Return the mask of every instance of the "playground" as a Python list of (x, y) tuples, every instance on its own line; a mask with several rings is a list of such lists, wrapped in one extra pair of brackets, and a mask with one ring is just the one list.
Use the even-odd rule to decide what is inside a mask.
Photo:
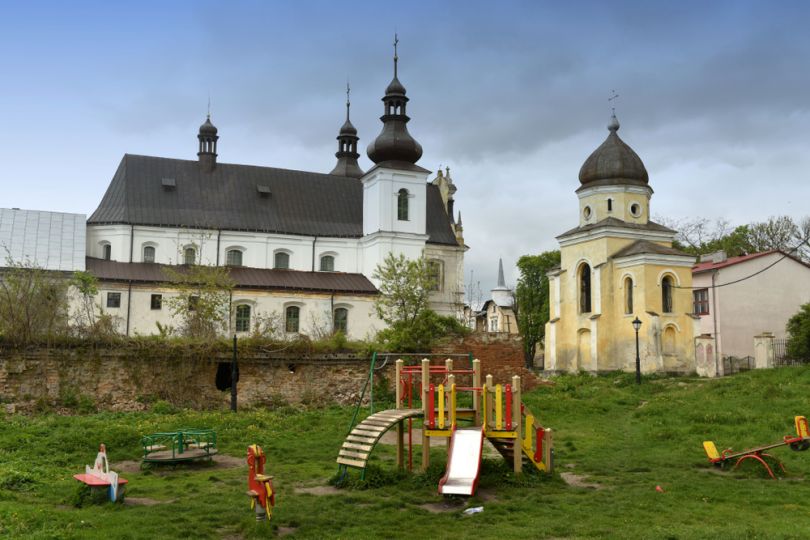
[[(364, 468), (347, 466), (342, 488), (334, 485), (343, 471), (336, 460), (349, 432), (369, 417), (369, 411), (346, 407), (202, 412), (155, 407), (159, 412), (61, 416), (50, 414), (0, 416), (0, 538), (260, 538), (395, 538), (436, 537), (593, 538), (804, 537), (810, 526), (810, 452), (792, 451), (789, 443), (769, 449), (786, 468), (774, 481), (753, 458), (737, 467), (716, 468), (708, 459), (702, 443), (715, 440), (719, 453), (733, 446), (728, 454), (778, 443), (795, 432), (795, 416), (809, 412), (810, 367), (754, 371), (720, 379), (646, 377), (638, 387), (630, 374), (558, 377), (554, 386), (520, 392), (520, 401), (544, 429), (553, 429), (553, 473), (547, 474), (525, 456), (520, 476), (514, 473), (516, 462), (505, 458), (486, 436), (485, 415), (497, 426), (497, 405), (490, 414), (482, 408), (480, 424), (476, 422), (471, 389), (488, 390), (485, 372), (477, 384), (470, 374), (437, 373), (433, 385), (435, 426), (421, 429), (422, 417), (403, 418), (401, 435), (396, 424), (377, 440)], [(452, 431), (452, 384), (456, 385), (457, 412), (470, 416), (456, 422), (456, 431), (480, 427), (485, 433), (475, 495), (440, 495), (438, 486), (447, 473), (448, 437), (428, 431)], [(199, 461), (142, 466), (144, 434), (176, 434), (182, 426), (206, 427), (216, 433), (216, 453)], [(87, 504), (74, 476), (92, 464), (103, 441), (110, 468), (128, 480), (124, 502)], [(266, 455), (264, 474), (273, 476), (275, 500), (271, 521), (257, 522), (246, 495), (248, 475), (247, 448), (258, 443)], [(375, 412), (397, 410), (397, 391), (374, 395)], [(501, 383), (502, 431), (506, 430), (506, 383), (514, 397), (516, 386), (512, 381)], [(431, 441), (426, 471), (422, 471), (423, 436)], [(202, 436), (196, 435), (188, 447), (206, 447)], [(442, 399), (445, 405), (442, 426), (438, 412)], [(469, 369), (457, 361), (449, 371)], [(422, 387), (413, 373), (413, 388)], [(419, 409), (417, 400), (404, 409)]]

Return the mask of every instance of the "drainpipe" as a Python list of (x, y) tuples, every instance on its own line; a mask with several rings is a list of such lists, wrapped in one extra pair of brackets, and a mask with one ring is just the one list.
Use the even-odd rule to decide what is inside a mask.
[(131, 263), (133, 262), (134, 242), (134, 225), (131, 225), (130, 244), (130, 249), (129, 262)]
[(713, 270), (711, 281), (712, 287), (712, 307), (713, 329), (713, 333), (715, 337), (715, 345), (714, 349), (715, 357), (715, 365), (716, 373), (719, 373), (719, 346), (720, 342), (719, 337), (719, 332), (717, 326), (717, 319), (716, 298), (717, 290), (715, 287), (717, 270)]
[(335, 293), (333, 292), (331, 293), (330, 302), (330, 312), (332, 331), (333, 335), (335, 332), (334, 307)]
[(216, 266), (219, 266), (220, 260), (220, 251), (221, 233), (221, 229), (218, 229), (217, 234), (217, 238), (216, 259)]
[(318, 238), (318, 236), (314, 236), (313, 238), (312, 249), (312, 267), (311, 269), (314, 273), (315, 269), (315, 245)]
[(128, 287), (127, 306), (126, 330), (126, 336), (130, 336), (130, 327), (131, 305), (132, 281), (130, 279)]

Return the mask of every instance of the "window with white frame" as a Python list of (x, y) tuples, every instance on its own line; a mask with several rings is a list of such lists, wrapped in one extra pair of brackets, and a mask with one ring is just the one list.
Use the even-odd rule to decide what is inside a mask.
[(107, 243), (103, 243), (105, 244), (102, 244), (102, 258), (105, 260), (111, 260), (111, 244)]
[(274, 268), (279, 269), (289, 269), (290, 265), (290, 255), (285, 252), (280, 251), (275, 253), (274, 258)]
[(251, 317), (251, 305), (241, 304), (236, 307), (235, 328), (236, 332), (246, 332), (250, 331)]
[(345, 335), (348, 331), (348, 309), (346, 308), (340, 307), (335, 309), (334, 314), (334, 331), (336, 332), (340, 331)]
[(229, 249), (226, 254), (226, 266), (242, 266), (243, 256), (243, 252), (238, 249)]
[(285, 311), (285, 331), (288, 333), (298, 333), (300, 326), (300, 308), (297, 306), (288, 306)]
[(143, 251), (143, 262), (148, 263), (155, 263), (155, 247), (151, 246), (144, 246)]
[(196, 264), (197, 252), (195, 248), (190, 246), (184, 249), (184, 254), (183, 260), (185, 265), (192, 265)]
[(325, 255), (320, 258), (320, 271), (334, 271), (335, 267), (335, 257), (331, 255)]

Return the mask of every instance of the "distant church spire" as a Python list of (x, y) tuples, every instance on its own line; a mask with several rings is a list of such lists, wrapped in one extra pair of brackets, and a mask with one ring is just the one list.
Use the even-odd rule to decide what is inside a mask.
[(384, 115), (380, 118), (383, 123), (383, 130), (369, 146), (367, 152), (370, 159), (376, 164), (387, 162), (399, 162), (407, 164), (414, 164), (422, 157), (422, 147), (408, 132), (406, 124), (410, 120), (406, 113), (406, 105), (409, 100), (406, 96), (406, 90), (398, 78), (398, 54), (397, 50), (398, 38), (395, 33), (394, 46), (394, 77), (386, 89), (385, 94), (382, 100), (384, 104)]
[(506, 288), (504, 273), (502, 261), (502, 258), (499, 258), (498, 276), (497, 283), (497, 289)]
[(338, 159), (337, 164), (329, 174), (358, 178), (362, 177), (364, 173), (358, 163), (359, 154), (357, 151), (357, 143), (359, 139), (356, 128), (352, 124), (350, 120), (350, 87), (347, 81), (346, 90), (346, 119), (337, 136), (338, 144), (338, 151), (335, 155)]
[(200, 126), (198, 134), (199, 148), (197, 153), (201, 169), (206, 172), (212, 172), (216, 166), (218, 133), (217, 128), (211, 123), (210, 116), (210, 97), (209, 99), (209, 110), (205, 122)]

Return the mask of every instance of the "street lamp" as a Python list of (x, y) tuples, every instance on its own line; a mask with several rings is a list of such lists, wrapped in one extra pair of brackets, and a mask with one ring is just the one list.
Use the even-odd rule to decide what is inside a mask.
[(641, 384), (640, 362), (639, 347), (639, 332), (642, 322), (638, 317), (636, 317), (632, 322), (633, 327), (635, 331), (636, 347), (636, 383)]

